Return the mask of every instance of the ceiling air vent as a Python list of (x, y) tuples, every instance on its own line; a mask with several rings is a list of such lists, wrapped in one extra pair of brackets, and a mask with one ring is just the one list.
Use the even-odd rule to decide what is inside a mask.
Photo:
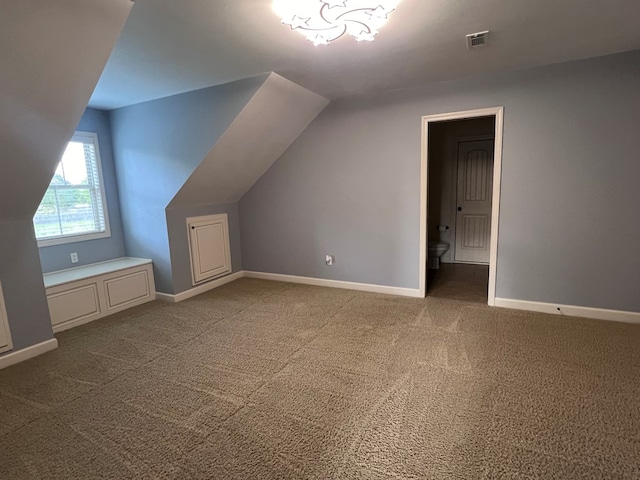
[(487, 44), (488, 42), (489, 31), (484, 31), (480, 32), (466, 35), (467, 45), (468, 49), (470, 50), (478, 48)]

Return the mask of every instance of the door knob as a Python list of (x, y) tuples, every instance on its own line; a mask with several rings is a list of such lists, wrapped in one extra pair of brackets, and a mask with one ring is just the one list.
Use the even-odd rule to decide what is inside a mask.
[(458, 207), (457, 209), (458, 211), (462, 211), (462, 207)]

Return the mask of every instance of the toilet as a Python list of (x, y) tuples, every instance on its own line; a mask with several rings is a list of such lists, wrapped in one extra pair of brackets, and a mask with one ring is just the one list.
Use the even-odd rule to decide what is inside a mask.
[(449, 247), (449, 243), (442, 241), (429, 241), (428, 246), (428, 269), (440, 269), (440, 257), (448, 251)]

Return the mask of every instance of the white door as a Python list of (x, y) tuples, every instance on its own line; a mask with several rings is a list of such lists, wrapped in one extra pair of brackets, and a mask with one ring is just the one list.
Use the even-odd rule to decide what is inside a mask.
[(187, 218), (187, 223), (189, 231), (193, 284), (214, 278), (232, 272), (227, 214), (221, 214), (202, 217)]
[(455, 253), (454, 258), (455, 262), (464, 263), (489, 264), (490, 256), (490, 236), (491, 230), (493, 162), (494, 156), (494, 140), (459, 142), (458, 147), (457, 204)]
[(11, 337), (8, 324), (8, 320), (4, 303), (4, 300), (1, 283), (0, 286), (0, 352), (5, 352), (12, 349), (12, 344)]

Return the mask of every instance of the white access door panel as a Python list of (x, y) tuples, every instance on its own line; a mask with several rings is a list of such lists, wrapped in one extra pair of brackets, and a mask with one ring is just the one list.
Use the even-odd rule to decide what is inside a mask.
[(8, 323), (8, 319), (5, 306), (3, 293), (2, 289), (2, 285), (0, 283), (0, 353), (8, 351), (12, 349), (12, 344), (10, 332)]
[(189, 233), (193, 285), (197, 284), (232, 272), (229, 236), (228, 220), (227, 213), (202, 217), (192, 217), (187, 219), (187, 225)]

